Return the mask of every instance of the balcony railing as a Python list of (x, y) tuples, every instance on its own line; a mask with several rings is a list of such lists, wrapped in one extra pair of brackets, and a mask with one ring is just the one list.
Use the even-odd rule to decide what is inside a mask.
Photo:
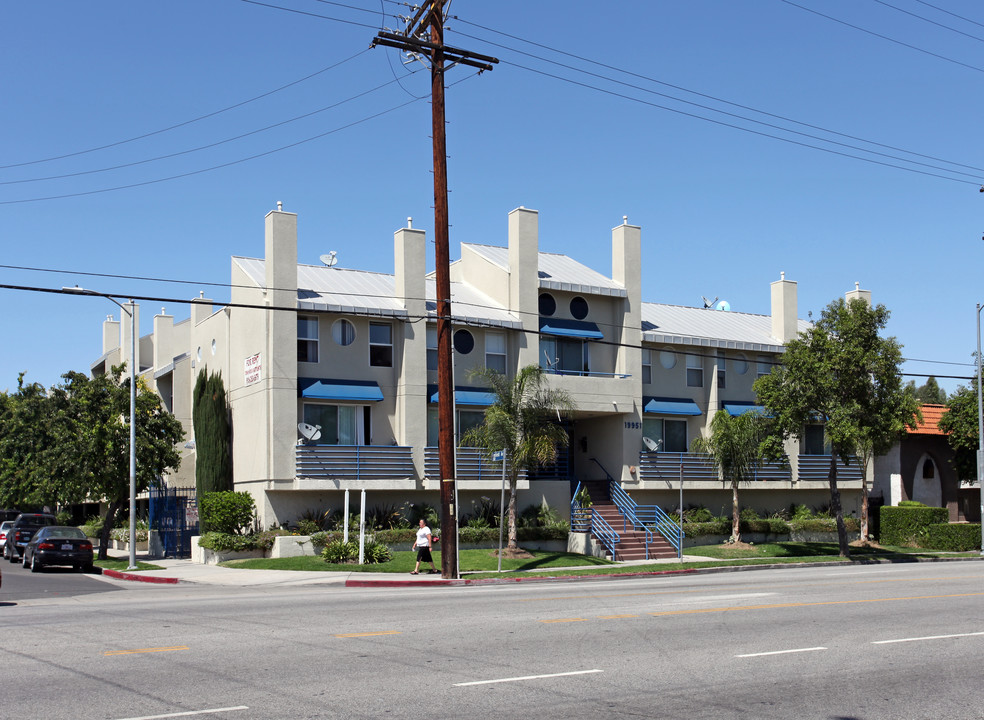
[(416, 476), (412, 455), (412, 448), (403, 446), (316, 445), (309, 445), (296, 447), (296, 473), (298, 477), (321, 479), (338, 479), (355, 480), (412, 478)]
[[(457, 447), (456, 451), (455, 472), (456, 480), (471, 481), (501, 481), (502, 475), (502, 464), (490, 461), (481, 449), (469, 447)], [(433, 479), (440, 478), (440, 469), (438, 447), (426, 447), (425, 452), (425, 473), (427, 477)], [(526, 479), (526, 471), (521, 471), (519, 479)]]
[[(720, 480), (719, 474), (706, 455), (692, 453), (640, 452), (639, 475), (642, 480), (651, 480), (679, 481), (681, 463), (683, 463), (683, 477), (685, 481), (715, 481)], [(767, 463), (754, 469), (753, 481), (791, 481), (791, 472), (789, 466), (781, 463)]]
[[(802, 455), (798, 455), (798, 480), (803, 481), (828, 481), (830, 462), (830, 455)], [(862, 470), (856, 458), (852, 457), (850, 463), (846, 465), (841, 460), (837, 459), (837, 481), (860, 481), (862, 477)]]

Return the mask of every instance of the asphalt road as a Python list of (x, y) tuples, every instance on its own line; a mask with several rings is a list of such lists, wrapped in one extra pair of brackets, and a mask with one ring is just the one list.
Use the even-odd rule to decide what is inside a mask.
[(571, 583), (358, 590), (332, 586), (251, 589), (187, 586), (160, 587), (95, 580), (123, 591), (28, 599), (0, 608), (0, 714), (7, 717), (134, 719), (155, 717), (256, 718), (623, 718), (948, 718), (981, 718), (980, 663), (984, 653), (984, 562), (774, 570)]
[(20, 563), (13, 564), (0, 558), (0, 572), (2, 572), (2, 586), (0, 586), (0, 606), (10, 603), (30, 599), (64, 597), (70, 597), (91, 593), (100, 593), (116, 589), (93, 574), (76, 573), (71, 567), (45, 567), (41, 573), (33, 573), (28, 569), (23, 568)]

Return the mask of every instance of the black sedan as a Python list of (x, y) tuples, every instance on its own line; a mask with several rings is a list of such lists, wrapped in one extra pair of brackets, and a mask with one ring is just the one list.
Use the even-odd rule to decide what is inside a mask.
[(78, 571), (91, 571), (93, 560), (93, 546), (84, 533), (76, 527), (56, 526), (48, 526), (38, 530), (25, 548), (23, 556), (23, 567), (29, 567), (34, 572), (39, 572), (44, 566), (55, 565), (71, 565)]

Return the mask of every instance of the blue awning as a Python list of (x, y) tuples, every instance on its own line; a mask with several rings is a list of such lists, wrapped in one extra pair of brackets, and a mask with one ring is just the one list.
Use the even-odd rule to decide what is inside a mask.
[(383, 394), (377, 383), (373, 381), (339, 380), (332, 379), (298, 378), (299, 397), (312, 399), (374, 402), (384, 400)]
[(603, 335), (596, 324), (591, 322), (554, 318), (545, 318), (541, 317), (539, 327), (541, 333), (558, 336), (586, 339), (603, 339)]
[(698, 416), (702, 414), (698, 406), (694, 401), (687, 399), (681, 399), (654, 397), (643, 397), (643, 413), (656, 414)]
[(749, 402), (724, 402), (722, 408), (732, 416), (738, 416), (748, 412), (759, 414), (765, 414), (765, 407)]
[[(454, 393), (454, 399), (455, 405), (466, 405), (491, 406), (495, 401), (495, 394), (486, 389), (480, 388), (456, 387)], [(429, 403), (437, 403), (439, 395), (436, 385), (429, 385), (428, 389)]]

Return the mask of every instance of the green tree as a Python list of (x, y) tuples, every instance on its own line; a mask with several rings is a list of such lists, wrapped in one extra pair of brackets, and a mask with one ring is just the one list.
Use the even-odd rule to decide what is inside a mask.
[(512, 380), (493, 370), (487, 370), (475, 376), (484, 378), (493, 391), (496, 401), (486, 410), (483, 424), (466, 432), (461, 441), (461, 445), (481, 448), (488, 457), (501, 450), (506, 450), (508, 464), (506, 470), (509, 488), (508, 515), (508, 550), (518, 551), (516, 498), (518, 477), (523, 470), (528, 472), (556, 461), (558, 446), (566, 446), (568, 439), (566, 431), (555, 421), (559, 413), (568, 413), (574, 409), (574, 404), (566, 392), (548, 387), (546, 373), (537, 365), (528, 365), (520, 370)]
[(209, 492), (232, 491), (229, 412), (222, 377), (217, 373), (208, 374), (204, 367), (198, 374), (193, 394), (193, 423), (196, 459), (196, 492), (199, 498)]
[(778, 453), (781, 457), (781, 441), (770, 432), (771, 420), (751, 411), (732, 417), (726, 410), (719, 410), (712, 419), (709, 435), (696, 437), (691, 444), (691, 452), (706, 454), (725, 481), (730, 483), (732, 491), (732, 531), (730, 542), (741, 542), (740, 530), (739, 483), (752, 480), (756, 469), (764, 462), (775, 458)]
[(978, 420), (977, 381), (974, 377), (970, 387), (960, 386), (949, 398), (946, 403), (947, 411), (939, 421), (939, 429), (946, 433), (948, 442), (954, 451), (954, 459), (953, 463), (959, 479), (966, 481), (976, 481), (977, 477), (976, 454), (979, 446)]
[(917, 400), (922, 403), (942, 405), (947, 403), (947, 394), (938, 384), (937, 379), (933, 376), (929, 376), (925, 384), (917, 387), (914, 381), (910, 381), (906, 387), (910, 389)]
[[(774, 417), (784, 437), (802, 437), (806, 423), (819, 419), (824, 423), (825, 433), (831, 444), (830, 466), (828, 476), (831, 495), (831, 508), (835, 515), (841, 556), (850, 556), (837, 477), (838, 459), (844, 463), (858, 462), (858, 454), (868, 458), (885, 453), (901, 436), (907, 426), (914, 426), (918, 408), (913, 395), (905, 391), (901, 379), (901, 345), (893, 338), (881, 338), (879, 332), (885, 328), (890, 312), (882, 305), (871, 307), (861, 299), (847, 301), (840, 299), (827, 306), (816, 323), (787, 344), (779, 365), (768, 375), (757, 380), (754, 386), (760, 401)], [(867, 538), (867, 480), (862, 483), (862, 540)]]
[[(115, 526), (118, 515), (129, 499), (129, 379), (121, 382), (123, 366), (114, 366), (110, 373), (90, 378), (76, 371), (62, 375), (66, 383), (53, 394), (61, 400), (57, 417), (57, 450), (50, 459), (48, 467), (57, 468), (65, 497), (75, 501), (80, 498), (105, 501), (107, 505), (99, 552), (99, 559), (106, 559), (110, 533)], [(184, 438), (180, 422), (162, 407), (159, 397), (138, 381), (135, 409), (136, 423), (136, 491), (144, 492), (153, 480), (169, 470), (177, 469), (181, 460), (175, 445)]]

